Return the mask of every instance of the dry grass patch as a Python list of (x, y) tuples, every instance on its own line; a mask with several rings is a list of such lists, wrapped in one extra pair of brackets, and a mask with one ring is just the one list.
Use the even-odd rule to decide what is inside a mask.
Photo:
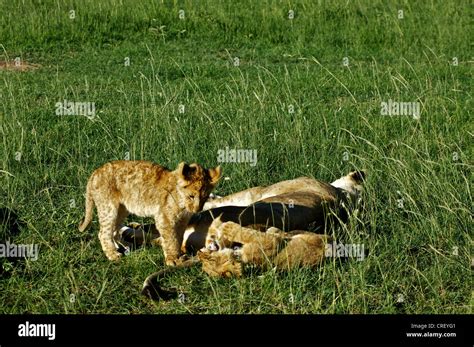
[(12, 61), (14, 62), (5, 61), (1, 61), (0, 59), (0, 70), (17, 71), (25, 71), (34, 70), (40, 67), (40, 65), (36, 64), (34, 64), (22, 61), (18, 63), (19, 62)]

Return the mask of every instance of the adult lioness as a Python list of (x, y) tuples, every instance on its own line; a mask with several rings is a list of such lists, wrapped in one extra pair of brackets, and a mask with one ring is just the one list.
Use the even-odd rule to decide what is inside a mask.
[[(206, 207), (211, 209), (194, 214), (188, 224), (183, 241), (182, 250), (192, 254), (202, 249), (197, 258), (184, 261), (179, 267), (189, 266), (199, 261), (203, 261), (203, 268), (206, 272), (214, 274), (239, 273), (239, 261), (234, 259), (233, 253), (226, 250), (220, 253), (210, 253), (205, 250), (206, 242), (210, 227), (215, 218), (219, 217), (221, 222), (234, 222), (226, 224), (235, 228), (236, 222), (240, 226), (256, 230), (265, 231), (272, 227), (282, 231), (303, 230), (314, 230), (323, 232), (326, 225), (346, 220), (352, 204), (359, 198), (366, 173), (357, 170), (329, 184), (314, 179), (304, 178), (281, 182), (268, 187), (258, 187), (249, 189), (209, 203)], [(319, 252), (326, 239), (313, 240), (310, 235), (297, 237), (290, 248), (296, 253), (292, 256), (301, 259), (299, 251), (308, 245), (313, 245), (312, 251)], [(143, 288), (142, 293), (153, 298), (157, 298), (162, 290), (156, 283), (168, 270), (154, 273), (146, 278)], [(230, 203), (240, 205), (251, 203), (251, 206), (226, 206)], [(271, 242), (285, 239), (277, 237), (268, 238)], [(242, 245), (241, 239), (227, 240)], [(290, 258), (282, 256), (281, 262)], [(295, 262), (295, 264), (302, 264), (305, 262)], [(227, 267), (229, 271), (221, 270)]]
[[(285, 231), (298, 230), (309, 230), (322, 232), (326, 224), (346, 220), (351, 209), (357, 201), (362, 191), (365, 175), (364, 171), (354, 171), (330, 184), (314, 179), (303, 177), (277, 183), (267, 187), (254, 187), (204, 204), (204, 210), (192, 216), (185, 231), (181, 248), (184, 253), (193, 254), (205, 246), (205, 240), (210, 225), (216, 217), (220, 216), (223, 222), (235, 222), (241, 225), (263, 231), (272, 226)], [(152, 243), (159, 245), (161, 241), (159, 232), (155, 230)], [(141, 237), (138, 242), (143, 242)]]
[(330, 184), (312, 178), (304, 177), (277, 183), (267, 187), (256, 187), (205, 203), (204, 210), (193, 215), (189, 222), (184, 235), (182, 248), (182, 252), (193, 253), (205, 246), (205, 240), (210, 225), (216, 217), (221, 216), (222, 222), (234, 222), (246, 227), (264, 231), (271, 227), (275, 227), (284, 231), (299, 230), (308, 230), (323, 232), (326, 225), (346, 221), (351, 210), (358, 200), (363, 189), (363, 185), (366, 175), (364, 171), (354, 171)]

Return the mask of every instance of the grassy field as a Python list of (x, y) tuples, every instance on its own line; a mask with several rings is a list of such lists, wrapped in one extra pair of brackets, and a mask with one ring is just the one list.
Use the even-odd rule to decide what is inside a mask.
[[(26, 224), (12, 242), (39, 245), (39, 259), (13, 263), (0, 258), (0, 313), (465, 313), (472, 312), (473, 297), (471, 264), (473, 155), (472, 86), (472, 52), (468, 38), (472, 36), (469, 1), (209, 1), (106, 1), (0, 0), (0, 62), (37, 64), (33, 70), (0, 69), (0, 130), (3, 136), (0, 152), (0, 206), (14, 209)], [(108, 261), (99, 246), (97, 218), (87, 234), (78, 233), (77, 226), (83, 215), (85, 185), (91, 172), (105, 162), (118, 159), (148, 159), (173, 168), (181, 161), (198, 162), (208, 167), (217, 165), (217, 151), (226, 147), (258, 150), (258, 164), (222, 163), (226, 179), (215, 190), (220, 195), (305, 175), (331, 181), (358, 167), (368, 171), (364, 212), (335, 234), (348, 243), (363, 243), (370, 253), (366, 260), (328, 261), (318, 270), (295, 270), (285, 274), (249, 271), (243, 279), (212, 279), (195, 267), (171, 274), (164, 283), (184, 293), (184, 300), (152, 302), (138, 294), (145, 276), (164, 266), (161, 248), (148, 248), (133, 252), (116, 265)], [(95, 103), (95, 116), (56, 115), (56, 104), (64, 100)], [(381, 103), (390, 101), (420, 104), (421, 115), (381, 115)]]

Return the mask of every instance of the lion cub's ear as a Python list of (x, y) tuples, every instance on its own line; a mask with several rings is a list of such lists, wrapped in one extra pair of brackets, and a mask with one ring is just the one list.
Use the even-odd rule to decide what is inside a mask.
[(180, 177), (186, 181), (192, 181), (193, 177), (195, 174), (198, 166), (193, 164), (191, 165), (186, 164), (188, 163), (182, 162), (178, 165), (176, 171)]
[(210, 178), (211, 178), (211, 184), (217, 184), (220, 179), (222, 175), (222, 170), (221, 166), (217, 166), (216, 168), (212, 168), (208, 170)]

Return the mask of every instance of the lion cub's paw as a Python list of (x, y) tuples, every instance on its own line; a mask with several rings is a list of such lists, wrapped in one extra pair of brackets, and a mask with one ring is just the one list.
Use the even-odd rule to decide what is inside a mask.
[(178, 259), (167, 259), (169, 260), (165, 260), (165, 262), (166, 266), (170, 266), (173, 267), (177, 265), (178, 261)]
[(113, 251), (115, 252), (107, 252), (106, 254), (107, 258), (111, 261), (119, 261), (123, 254), (117, 251)]
[(154, 238), (150, 240), (150, 242), (151, 246), (156, 247), (161, 247), (162, 245), (162, 237), (156, 237), (158, 238)]
[(177, 266), (190, 259), (188, 255), (184, 254), (178, 257), (169, 257), (165, 258), (165, 264), (168, 266)]
[(209, 275), (215, 277), (240, 277), (242, 274), (242, 264), (234, 255), (234, 251), (231, 249), (225, 249), (217, 251), (210, 251), (209, 249), (203, 248), (198, 253), (198, 257), (201, 261), (203, 270)]

